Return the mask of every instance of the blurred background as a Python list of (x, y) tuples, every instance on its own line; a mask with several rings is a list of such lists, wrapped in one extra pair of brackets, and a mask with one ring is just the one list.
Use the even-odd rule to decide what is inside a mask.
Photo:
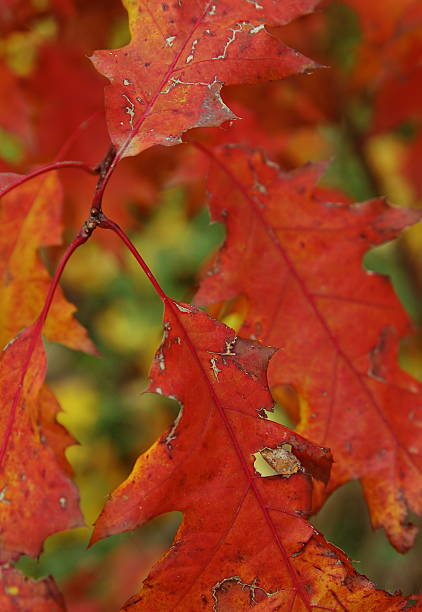
[[(261, 148), (285, 169), (293, 169), (310, 160), (332, 159), (322, 184), (329, 194), (344, 201), (360, 201), (383, 195), (396, 205), (421, 206), (422, 14), (420, 3), (406, 0), (370, 4), (359, 0), (323, 1), (317, 11), (273, 32), (276, 37), (325, 66), (314, 72), (259, 86), (225, 88), (222, 96), (243, 120), (219, 128), (190, 132), (185, 144), (170, 150), (157, 147), (136, 158), (124, 159), (112, 180), (105, 199), (105, 212), (125, 227), (167, 294), (177, 299), (191, 301), (202, 269), (224, 239), (224, 227), (209, 223), (206, 189), (206, 167), (198, 180), (198, 160), (188, 141), (193, 138), (213, 144), (221, 142), (240, 142)], [(144, 392), (153, 355), (161, 340), (162, 305), (142, 273), (113, 237), (100, 231), (72, 257), (61, 283), (68, 299), (78, 306), (78, 316), (102, 354), (100, 358), (80, 354), (54, 344), (48, 344), (49, 382), (64, 409), (59, 418), (79, 443), (66, 451), (75, 473), (87, 526), (95, 521), (108, 494), (125, 479), (138, 455), (147, 449), (176, 418), (179, 406), (174, 401)], [(34, 165), (60, 158), (99, 162), (108, 147), (102, 104), (104, 81), (86, 59), (94, 49), (120, 47), (129, 40), (126, 13), (117, 0), (5, 0), (0, 7), (0, 171), (26, 172)], [(70, 612), (113, 612), (135, 591), (153, 564), (168, 547), (182, 518), (178, 513), (160, 517), (137, 531), (109, 538), (88, 549), (90, 526), (49, 537), (39, 561), (23, 557), (17, 565), (29, 576), (53, 575), (63, 590)], [(359, 483), (350, 483), (333, 494), (319, 514), (312, 519), (313, 524), (354, 560), (356, 569), (387, 590), (401, 589), (406, 595), (422, 588), (421, 564), (422, 538), (408, 555), (399, 555), (389, 544), (382, 532), (372, 532)], [(416, 225), (399, 239), (367, 253), (364, 266), (390, 277), (415, 326), (414, 335), (402, 341), (401, 365), (422, 381), (421, 289), (422, 285), (422, 228)], [(85, 218), (93, 188), (92, 178), (64, 175), (64, 243), (70, 240)], [(42, 253), (46, 263), (52, 271), (62, 250), (56, 247)], [(224, 321), (235, 328), (240, 326), (242, 313), (233, 308)]]

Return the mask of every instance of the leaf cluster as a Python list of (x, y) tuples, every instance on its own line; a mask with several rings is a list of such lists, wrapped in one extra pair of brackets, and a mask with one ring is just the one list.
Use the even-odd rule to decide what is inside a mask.
[[(413, 548), (418, 530), (407, 515), (422, 516), (421, 382), (399, 366), (400, 344), (408, 336), (408, 363), (417, 352), (419, 338), (388, 277), (363, 266), (370, 249), (406, 260), (416, 290), (421, 279), (417, 262), (420, 178), (421, 9), (413, 0), (383, 6), (355, 0), (319, 3), (315, 0), (169, 0), (126, 0), (121, 4), (54, 0), (49, 4), (8, 0), (0, 12), (3, 41), (0, 50), (0, 300), (2, 351), (0, 365), (0, 608), (6, 610), (152, 610), (374, 611), (422, 609), (421, 596), (384, 592), (357, 571), (346, 554), (325, 539), (309, 520), (336, 490), (352, 481), (360, 481), (373, 529), (380, 528), (401, 554)], [(46, 340), (86, 354), (82, 362), (102, 376), (104, 437), (85, 440), (93, 446), (89, 461), (114, 438), (119, 450), (109, 462), (114, 481), (100, 484), (110, 494), (94, 523), (91, 546), (170, 514), (180, 512), (183, 518), (167, 552), (150, 541), (141, 555), (133, 540), (121, 540), (100, 570), (116, 582), (112, 589), (79, 566), (60, 591), (51, 576), (37, 581), (23, 575), (24, 556), (38, 558), (48, 537), (83, 525), (91, 510), (81, 511), (78, 488), (65, 452), (76, 440), (57, 419), (61, 407), (47, 380)], [(162, 407), (162, 396), (177, 402), (177, 415), (168, 427), (168, 413), (155, 426), (144, 416), (154, 442), (137, 458), (127, 478), (123, 468), (143, 434), (127, 427), (117, 413), (120, 390), (143, 369), (139, 365), (122, 366), (120, 352), (136, 354), (140, 343), (149, 347), (157, 338), (146, 321), (137, 335), (133, 328), (147, 300), (155, 311), (159, 299), (163, 306), (163, 338), (153, 358), (144, 406)], [(128, 283), (120, 264), (128, 254), (155, 294), (128, 308)], [(225, 226), (225, 240), (196, 271), (211, 245), (200, 212), (207, 203), (212, 221)], [(82, 319), (98, 321), (89, 334), (60, 288), (62, 276), (81, 305)], [(98, 348), (107, 351), (107, 337), (116, 351), (112, 368), (96, 364)], [(107, 305), (104, 289), (112, 278), (111, 295), (127, 309), (123, 315)], [(93, 407), (79, 378), (80, 406)], [(406, 301), (416, 321), (421, 316), (417, 302)], [(151, 360), (150, 348), (143, 348), (142, 363)], [(409, 288), (395, 278), (401, 296)], [(410, 226), (399, 243), (389, 243)], [(165, 208), (164, 193), (176, 206)], [(145, 259), (153, 259), (155, 275)]]

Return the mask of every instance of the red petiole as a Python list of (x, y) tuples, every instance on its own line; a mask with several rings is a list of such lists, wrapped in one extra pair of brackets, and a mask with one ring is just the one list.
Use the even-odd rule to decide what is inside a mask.
[(143, 270), (150, 281), (159, 297), (164, 303), (169, 299), (161, 287), (147, 264), (129, 238), (119, 225), (103, 215), (102, 218), (98, 226), (104, 229), (109, 229), (116, 233), (132, 254)]
[(88, 165), (84, 162), (76, 161), (57, 161), (34, 170), (28, 174), (23, 176), (5, 187), (2, 191), (0, 187), (0, 197), (5, 195), (17, 187), (30, 180), (40, 175), (48, 172), (65, 168), (70, 168), (79, 169), (93, 175), (97, 174), (97, 170)]

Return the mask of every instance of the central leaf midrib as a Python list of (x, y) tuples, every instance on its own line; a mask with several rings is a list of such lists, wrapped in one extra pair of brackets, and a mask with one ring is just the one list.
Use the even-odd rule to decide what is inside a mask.
[(251, 473), (233, 428), (217, 395), (212, 385), (186, 329), (181, 321), (174, 305), (173, 301), (169, 300), (169, 304), (173, 311), (174, 316), (178, 321), (186, 340), (188, 346), (193, 357), (196, 362), (201, 373), (206, 382), (212, 400), (218, 411), (231, 441), (240, 464), (249, 484), (248, 488), (252, 489), (258, 505), (260, 508), (268, 527), (279, 550), (281, 556), (287, 568), (296, 591), (300, 596), (307, 609), (311, 611), (311, 605), (305, 590), (302, 585), (296, 569), (292, 563), (288, 554), (279, 536), (276, 528), (271, 518), (266, 505), (258, 489), (255, 478)]

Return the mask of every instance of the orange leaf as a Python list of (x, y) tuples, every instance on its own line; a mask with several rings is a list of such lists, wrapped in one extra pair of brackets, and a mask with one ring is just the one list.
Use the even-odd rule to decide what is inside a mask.
[(1, 562), (16, 558), (22, 553), (34, 556), (40, 555), (44, 539), (55, 532), (83, 524), (76, 487), (69, 478), (69, 470), (63, 451), (73, 440), (60, 424), (55, 423), (55, 416), (59, 407), (51, 392), (42, 386), (46, 369), (45, 354), (37, 326), (31, 326), (5, 348), (0, 359), (0, 440), (1, 444), (0, 465), (0, 518)]
[(412, 545), (416, 529), (405, 521), (408, 508), (422, 515), (421, 440), (419, 433), (421, 386), (397, 367), (396, 356), (399, 338), (409, 330), (409, 322), (387, 279), (364, 270), (361, 258), (369, 247), (394, 238), (402, 228), (420, 218), (420, 212), (389, 207), (383, 199), (352, 205), (320, 201), (314, 184), (324, 169), (324, 165), (310, 165), (290, 174), (283, 174), (278, 167), (253, 151), (232, 147), (219, 150), (210, 179), (212, 217), (227, 224), (227, 242), (217, 256), (214, 267), (203, 281), (196, 300), (200, 303), (210, 303), (242, 295), (248, 300), (249, 308), (240, 333), (280, 348), (271, 362), (269, 373), (270, 386), (280, 389), (282, 385), (291, 385), (301, 397), (302, 416), (299, 431), (317, 443), (331, 447), (335, 461), (328, 493), (350, 479), (360, 479), (369, 505), (374, 527), (383, 526), (395, 547), (402, 552)]
[[(286, 428), (267, 419), (265, 410), (271, 410), (272, 402), (266, 384), (266, 365), (274, 350), (235, 337), (234, 332), (193, 307), (168, 300), (166, 304), (164, 342), (158, 351), (151, 373), (150, 391), (177, 398), (181, 405), (180, 413), (172, 428), (148, 451), (139, 458), (131, 475), (113, 494), (96, 524), (93, 540), (133, 528), (159, 514), (173, 510), (183, 511), (184, 518), (171, 551), (151, 575), (144, 588), (141, 598), (147, 609), (172, 609), (182, 602), (185, 609), (198, 609), (204, 597), (211, 601), (212, 587), (228, 576), (241, 575), (247, 583), (258, 577), (272, 591), (281, 583), (299, 592), (302, 599), (308, 599), (290, 558), (311, 536), (314, 530), (302, 518), (309, 510), (311, 483), (303, 471), (317, 465), (321, 476), (326, 478), (330, 465), (328, 450), (316, 448)], [(252, 455), (263, 448), (281, 446), (288, 443), (302, 464), (300, 472), (289, 477), (262, 478), (254, 471)], [(253, 537), (245, 537), (253, 529)]]
[[(326, 593), (326, 586), (340, 594), (331, 597), (328, 610), (338, 609), (337, 601), (350, 595), (345, 581), (355, 581), (356, 572), (342, 553), (325, 542), (305, 519), (310, 510), (311, 492), (310, 472), (326, 480), (331, 460), (327, 449), (315, 446), (283, 426), (268, 420), (266, 411), (271, 411), (271, 400), (266, 383), (266, 365), (274, 350), (236, 337), (233, 330), (211, 319), (195, 307), (166, 299), (164, 340), (156, 355), (149, 390), (178, 399), (181, 409), (173, 427), (137, 461), (131, 475), (111, 496), (97, 522), (92, 540), (134, 528), (159, 514), (175, 510), (182, 511), (184, 518), (170, 550), (151, 572), (140, 592), (125, 604), (124, 609), (143, 610), (239, 610), (260, 602), (266, 608), (277, 593), (283, 593), (282, 600), (286, 610), (311, 610)], [(262, 477), (254, 470), (253, 455), (262, 450), (285, 448), (285, 455), (296, 461), (296, 468), (271, 477)], [(366, 596), (377, 593), (367, 581)], [(389, 601), (391, 597), (380, 592), (380, 600)], [(325, 582), (320, 582), (325, 571)]]
[(287, 47), (266, 31), (264, 24), (285, 24), (296, 17), (312, 10), (318, 0), (244, 2), (239, 6), (228, 0), (201, 1), (192, 3), (162, 2), (144, 2), (140, 0), (126, 0), (132, 36), (131, 43), (121, 49), (94, 52), (92, 60), (97, 69), (112, 82), (106, 89), (106, 105), (109, 131), (114, 145), (119, 149), (119, 157), (133, 155), (155, 144), (172, 145), (180, 142), (182, 133), (193, 127), (218, 125), (235, 117), (221, 99), (220, 91), (223, 84), (250, 83), (266, 80), (272, 80), (316, 67), (315, 63)]
[[(40, 247), (60, 244), (62, 227), (61, 220), (62, 191), (56, 173), (52, 173), (38, 177), (18, 187), (1, 199), (0, 204), (0, 276), (4, 279), (0, 287), (0, 319), (2, 323), (0, 331), (0, 345), (2, 346), (9, 341), (23, 328), (32, 323), (41, 310), (50, 282), (49, 274), (42, 263), (37, 252)], [(49, 340), (58, 341), (70, 347), (90, 352), (96, 352), (81, 325), (72, 316), (76, 308), (65, 299), (60, 289), (58, 289), (45, 328), (45, 335)], [(0, 177), (0, 188), (13, 184), (18, 175), (3, 173)]]
[[(41, 337), (43, 317), (23, 331), (5, 347), (0, 359), (0, 517), (1, 562), (13, 559), (24, 553), (34, 556), (40, 554), (45, 538), (52, 533), (83, 524), (76, 487), (70, 479), (70, 470), (64, 455), (64, 449), (74, 441), (56, 421), (58, 404), (49, 390), (42, 387), (46, 370), (45, 355)], [(23, 184), (2, 198), (0, 212), (0, 243), (2, 284), (0, 288), (1, 318), (2, 325), (0, 335), (3, 343), (11, 339), (24, 326), (30, 324), (41, 310), (50, 284), (49, 274), (41, 262), (37, 252), (40, 247), (60, 243), (61, 225), (61, 189), (56, 175), (52, 173)], [(57, 291), (46, 326), (46, 334), (49, 339), (62, 342), (73, 348), (95, 351), (83, 328), (72, 316), (75, 308)], [(0, 186), (7, 185), (13, 179), (13, 175), (1, 175)]]

